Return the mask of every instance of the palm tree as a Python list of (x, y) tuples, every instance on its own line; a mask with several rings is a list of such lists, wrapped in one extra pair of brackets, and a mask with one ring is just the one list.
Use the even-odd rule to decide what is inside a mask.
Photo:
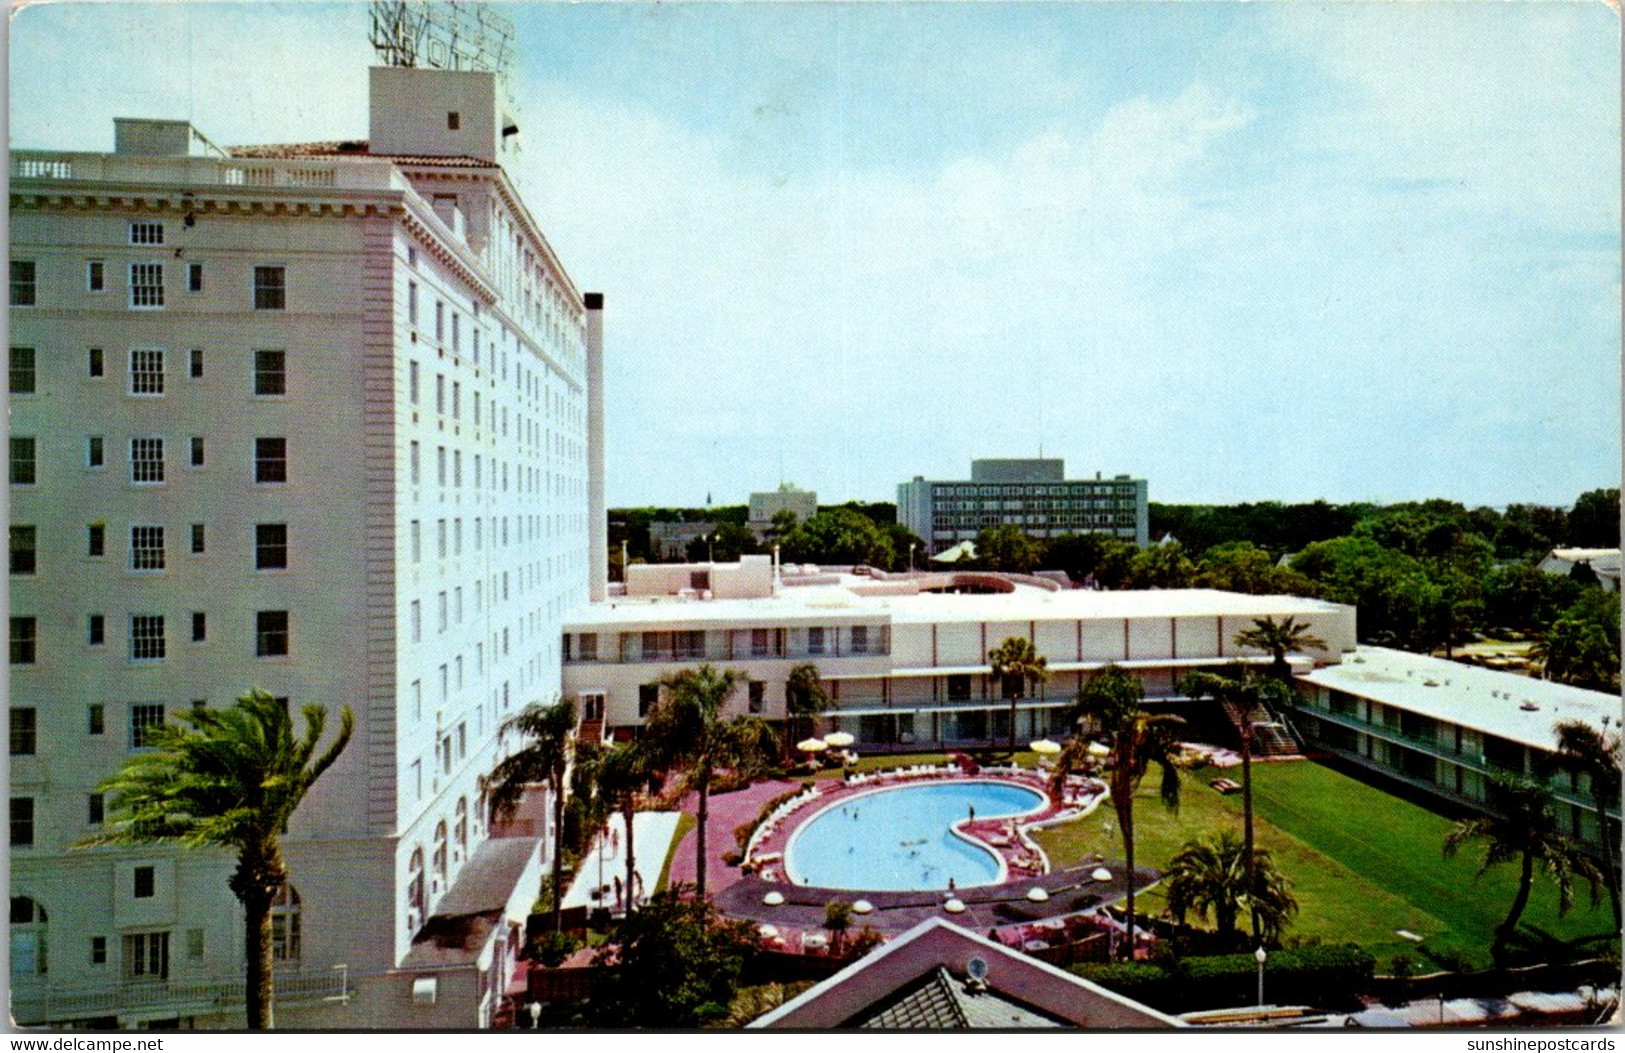
[(1256, 944), (1278, 944), (1284, 929), (1298, 908), (1288, 881), (1276, 867), (1267, 849), (1255, 849), (1249, 862), (1244, 845), (1230, 829), (1214, 835), (1188, 841), (1169, 863), (1164, 873), (1169, 907), (1176, 921), (1182, 925), (1190, 912), (1203, 919), (1212, 911), (1216, 933), (1224, 945), (1234, 947), (1238, 942), (1237, 920), (1244, 910), (1255, 918), (1254, 939)]
[(1309, 624), (1297, 622), (1290, 614), (1277, 623), (1272, 616), (1254, 620), (1254, 628), (1237, 634), (1233, 641), (1239, 646), (1256, 648), (1272, 655), (1271, 674), (1283, 681), (1290, 680), (1290, 668), (1286, 660), (1287, 654), (1312, 649), (1324, 650), (1327, 646), (1324, 639), (1309, 632)]
[(722, 710), (728, 698), (744, 678), (736, 669), (719, 670), (707, 663), (663, 679), (660, 699), (651, 710), (646, 723), (647, 737), (667, 762), (688, 767), (689, 784), (698, 792), (696, 885), (699, 899), (706, 896), (707, 838), (710, 784), (717, 768), (734, 768), (748, 771), (759, 762), (762, 722), (754, 718), (722, 719)]
[(1165, 807), (1177, 813), (1180, 795), (1179, 769), (1173, 764), (1179, 748), (1173, 729), (1185, 722), (1175, 715), (1151, 714), (1139, 708), (1144, 694), (1139, 678), (1112, 663), (1097, 672), (1081, 690), (1071, 712), (1072, 717), (1086, 722), (1112, 738), (1107, 779), (1123, 838), (1128, 871), (1126, 909), (1128, 932), (1128, 957), (1133, 957), (1135, 914), (1135, 877), (1133, 796), (1153, 763), (1161, 769), (1160, 796)]
[(830, 948), (832, 955), (839, 956), (844, 946), (845, 936), (851, 925), (853, 911), (850, 903), (837, 900), (826, 903), (823, 927), (831, 933), (831, 944)]
[(1038, 655), (1032, 642), (1027, 637), (1007, 637), (995, 650), (989, 651), (990, 673), (999, 683), (1004, 696), (1009, 701), (1010, 711), (1008, 734), (1010, 751), (1014, 753), (1016, 746), (1017, 700), (1022, 696), (1024, 687), (1041, 685), (1048, 677), (1046, 658)]
[(1493, 866), (1519, 859), (1521, 868), (1518, 890), (1506, 919), (1496, 928), (1491, 953), (1498, 966), (1505, 964), (1507, 947), (1528, 902), (1536, 863), (1557, 883), (1560, 915), (1567, 913), (1573, 902), (1574, 882), (1577, 877), (1589, 883), (1595, 898), (1600, 877), (1592, 862), (1559, 831), (1551, 794), (1543, 785), (1527, 780), (1498, 774), (1493, 776), (1489, 804), (1496, 812), (1459, 822), (1443, 842), (1443, 855), (1453, 857), (1467, 842), (1484, 841), (1484, 857), (1477, 873), (1481, 875)]
[(1621, 763), (1622, 745), (1619, 727), (1609, 732), (1607, 725), (1609, 717), (1604, 716), (1604, 727), (1600, 730), (1582, 721), (1562, 721), (1555, 725), (1558, 761), (1573, 771), (1588, 775), (1597, 817), (1603, 860), (1602, 872), (1610, 897), (1616, 929), (1621, 925), (1620, 860), (1613, 845), (1612, 823), (1606, 808), (1611, 803), (1618, 807), (1621, 793)]
[(625, 904), (628, 915), (634, 910), (637, 902), (634, 842), (634, 819), (639, 792), (647, 785), (654, 768), (653, 758), (647, 746), (637, 739), (612, 744), (602, 751), (597, 764), (598, 794), (621, 813), (625, 830), (626, 864)]
[(576, 723), (574, 702), (567, 698), (550, 705), (532, 703), (501, 724), (501, 732), (516, 731), (529, 743), (493, 768), (490, 779), (490, 803), (494, 814), (505, 818), (513, 816), (528, 786), (538, 784), (547, 785), (553, 808), (553, 854), (551, 878), (553, 931), (561, 931), (562, 874), (564, 839), (564, 814), (567, 775), (571, 764)]
[[(791, 668), (786, 681), (786, 716), (785, 757), (791, 756), (791, 745), (799, 734), (798, 724), (805, 719), (815, 727), (817, 717), (829, 708), (831, 700), (821, 685), (819, 670), (814, 663), (802, 663)], [(814, 728), (809, 727), (809, 735)]]
[(310, 787), (339, 757), (353, 734), (354, 718), (350, 708), (342, 707), (336, 739), (319, 755), (315, 752), (325, 730), (326, 708), (313, 704), (303, 706), (304, 733), (296, 736), (295, 723), (285, 704), (256, 688), (227, 709), (195, 708), (178, 714), (178, 722), (149, 730), (147, 742), (153, 749), (128, 758), (118, 772), (99, 787), (109, 795), (110, 819), (105, 832), (80, 843), (80, 847), (175, 842), (187, 847), (219, 847), (236, 851), (238, 862), (228, 885), (245, 908), (245, 991), (247, 1026), (252, 1029), (272, 1028), (274, 992), (271, 908), (290, 876), (281, 852), (280, 837)]
[[(1237, 664), (1224, 675), (1204, 672), (1191, 673), (1180, 681), (1180, 689), (1191, 698), (1211, 697), (1234, 704), (1241, 713), (1240, 740), (1242, 746), (1244, 826), (1243, 859), (1246, 872), (1256, 881), (1255, 852), (1255, 822), (1251, 776), (1252, 754), (1256, 725), (1252, 714), (1261, 707), (1267, 715), (1273, 716), (1272, 710), (1282, 708), (1294, 699), (1293, 689), (1284, 680), (1262, 678)], [(1252, 919), (1252, 932), (1255, 946), (1262, 945), (1261, 919), (1255, 914)]]

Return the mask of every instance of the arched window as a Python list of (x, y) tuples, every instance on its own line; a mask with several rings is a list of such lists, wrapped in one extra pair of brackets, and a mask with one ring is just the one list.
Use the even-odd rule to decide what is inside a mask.
[(466, 798), (461, 798), (457, 803), (455, 812), (454, 825), (454, 844), (459, 857), (466, 859), (468, 847), (468, 808)]
[(432, 876), (434, 880), (443, 884), (447, 875), (448, 849), (448, 837), (447, 824), (443, 820), (437, 824), (434, 834), (434, 850), (432, 862)]
[(41, 904), (28, 897), (12, 896), (10, 902), (10, 947), (11, 975), (14, 981), (46, 975), (48, 971), (47, 942), (47, 913)]
[(408, 910), (416, 913), (421, 921), (426, 914), (426, 900), (424, 874), (424, 855), (421, 848), (416, 848), (410, 858), (407, 891), (407, 904)]
[(299, 962), (301, 955), (301, 898), (292, 884), (284, 884), (271, 907), (272, 943), (274, 959), (280, 962)]

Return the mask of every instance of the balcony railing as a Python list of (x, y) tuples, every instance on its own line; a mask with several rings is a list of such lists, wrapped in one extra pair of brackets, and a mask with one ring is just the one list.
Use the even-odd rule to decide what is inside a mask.
[(13, 154), (9, 174), (14, 179), (201, 185), (295, 189), (335, 189), (378, 190), (403, 187), (390, 165), (337, 162), (329, 159), (178, 157), (146, 157), (85, 153), (20, 151)]
[[(19, 1024), (29, 1026), (157, 1009), (180, 1016), (232, 1010), (245, 1004), (245, 980), (201, 982), (167, 981), (135, 981), (92, 987), (60, 988), (45, 984), (12, 987), (12, 1014)], [(339, 972), (278, 974), (275, 979), (275, 1003), (281, 1005), (337, 1000), (353, 995), (354, 989)]]
[[(1422, 753), (1484, 775), (1500, 773), (1526, 776), (1540, 780), (1538, 773), (1514, 772), (1492, 765), (1481, 755), (1458, 752), (1435, 739), (1406, 734), (1397, 727), (1367, 723), (1356, 717), (1313, 707), (1301, 707), (1302, 715), (1314, 717), (1328, 724), (1363, 733)], [(1542, 782), (1560, 800), (1589, 810), (1595, 807), (1589, 795), (1578, 792), (1566, 785), (1567, 775), (1558, 771)]]

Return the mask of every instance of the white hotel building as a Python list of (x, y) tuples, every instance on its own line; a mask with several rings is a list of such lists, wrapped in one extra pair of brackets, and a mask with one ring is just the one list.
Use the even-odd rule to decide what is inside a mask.
[(746, 557), (739, 564), (631, 565), (625, 593), (593, 606), (565, 623), (564, 688), (588, 716), (602, 719), (607, 733), (640, 727), (663, 677), (705, 661), (741, 671), (748, 685), (728, 703), (728, 711), (784, 720), (786, 678), (796, 664), (813, 662), (834, 704), (829, 714), (863, 746), (948, 745), (1005, 741), (1010, 708), (989, 670), (988, 653), (1009, 637), (1027, 637), (1046, 660), (1050, 676), (1041, 693), (1018, 702), (1017, 740), (1066, 731), (1064, 714), (1088, 676), (1111, 662), (1136, 672), (1152, 701), (1180, 701), (1177, 680), (1191, 670), (1235, 662), (1269, 662), (1269, 656), (1236, 647), (1233, 638), (1260, 618), (1293, 616), (1326, 641), (1326, 650), (1298, 657), (1298, 667), (1335, 661), (1356, 646), (1354, 608), (1298, 597), (1241, 595), (1210, 590), (1093, 591), (1060, 589), (1050, 581), (958, 573), (877, 577), (836, 574), (789, 574), (778, 584), (768, 557)]
[(242, 1026), (243, 933), (226, 854), (176, 848), (74, 849), (104, 818), (97, 785), (142, 745), (145, 729), (188, 706), (224, 706), (249, 688), (356, 712), (354, 740), (298, 811), (285, 840), (292, 885), (275, 918), (279, 1027), (473, 1027), (487, 1023), (502, 994), (521, 922), (538, 891), (547, 847), (536, 824), (490, 830), (481, 778), (516, 743), (497, 736), (499, 722), (527, 703), (558, 697), (563, 619), (587, 600), (603, 554), (599, 296), (578, 292), (504, 170), (518, 144), (491, 73), (373, 69), (369, 140), (219, 151), (182, 121), (119, 121), (113, 154), (14, 151), (11, 162), (10, 463), (11, 1012), (21, 1024)]

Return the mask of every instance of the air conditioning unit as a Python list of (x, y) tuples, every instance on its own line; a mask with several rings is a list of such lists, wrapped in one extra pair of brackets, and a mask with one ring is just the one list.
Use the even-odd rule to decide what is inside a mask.
[(407, 912), (406, 917), (406, 922), (409, 932), (415, 933), (420, 928), (421, 922), (421, 917), (418, 911), (412, 910)]

